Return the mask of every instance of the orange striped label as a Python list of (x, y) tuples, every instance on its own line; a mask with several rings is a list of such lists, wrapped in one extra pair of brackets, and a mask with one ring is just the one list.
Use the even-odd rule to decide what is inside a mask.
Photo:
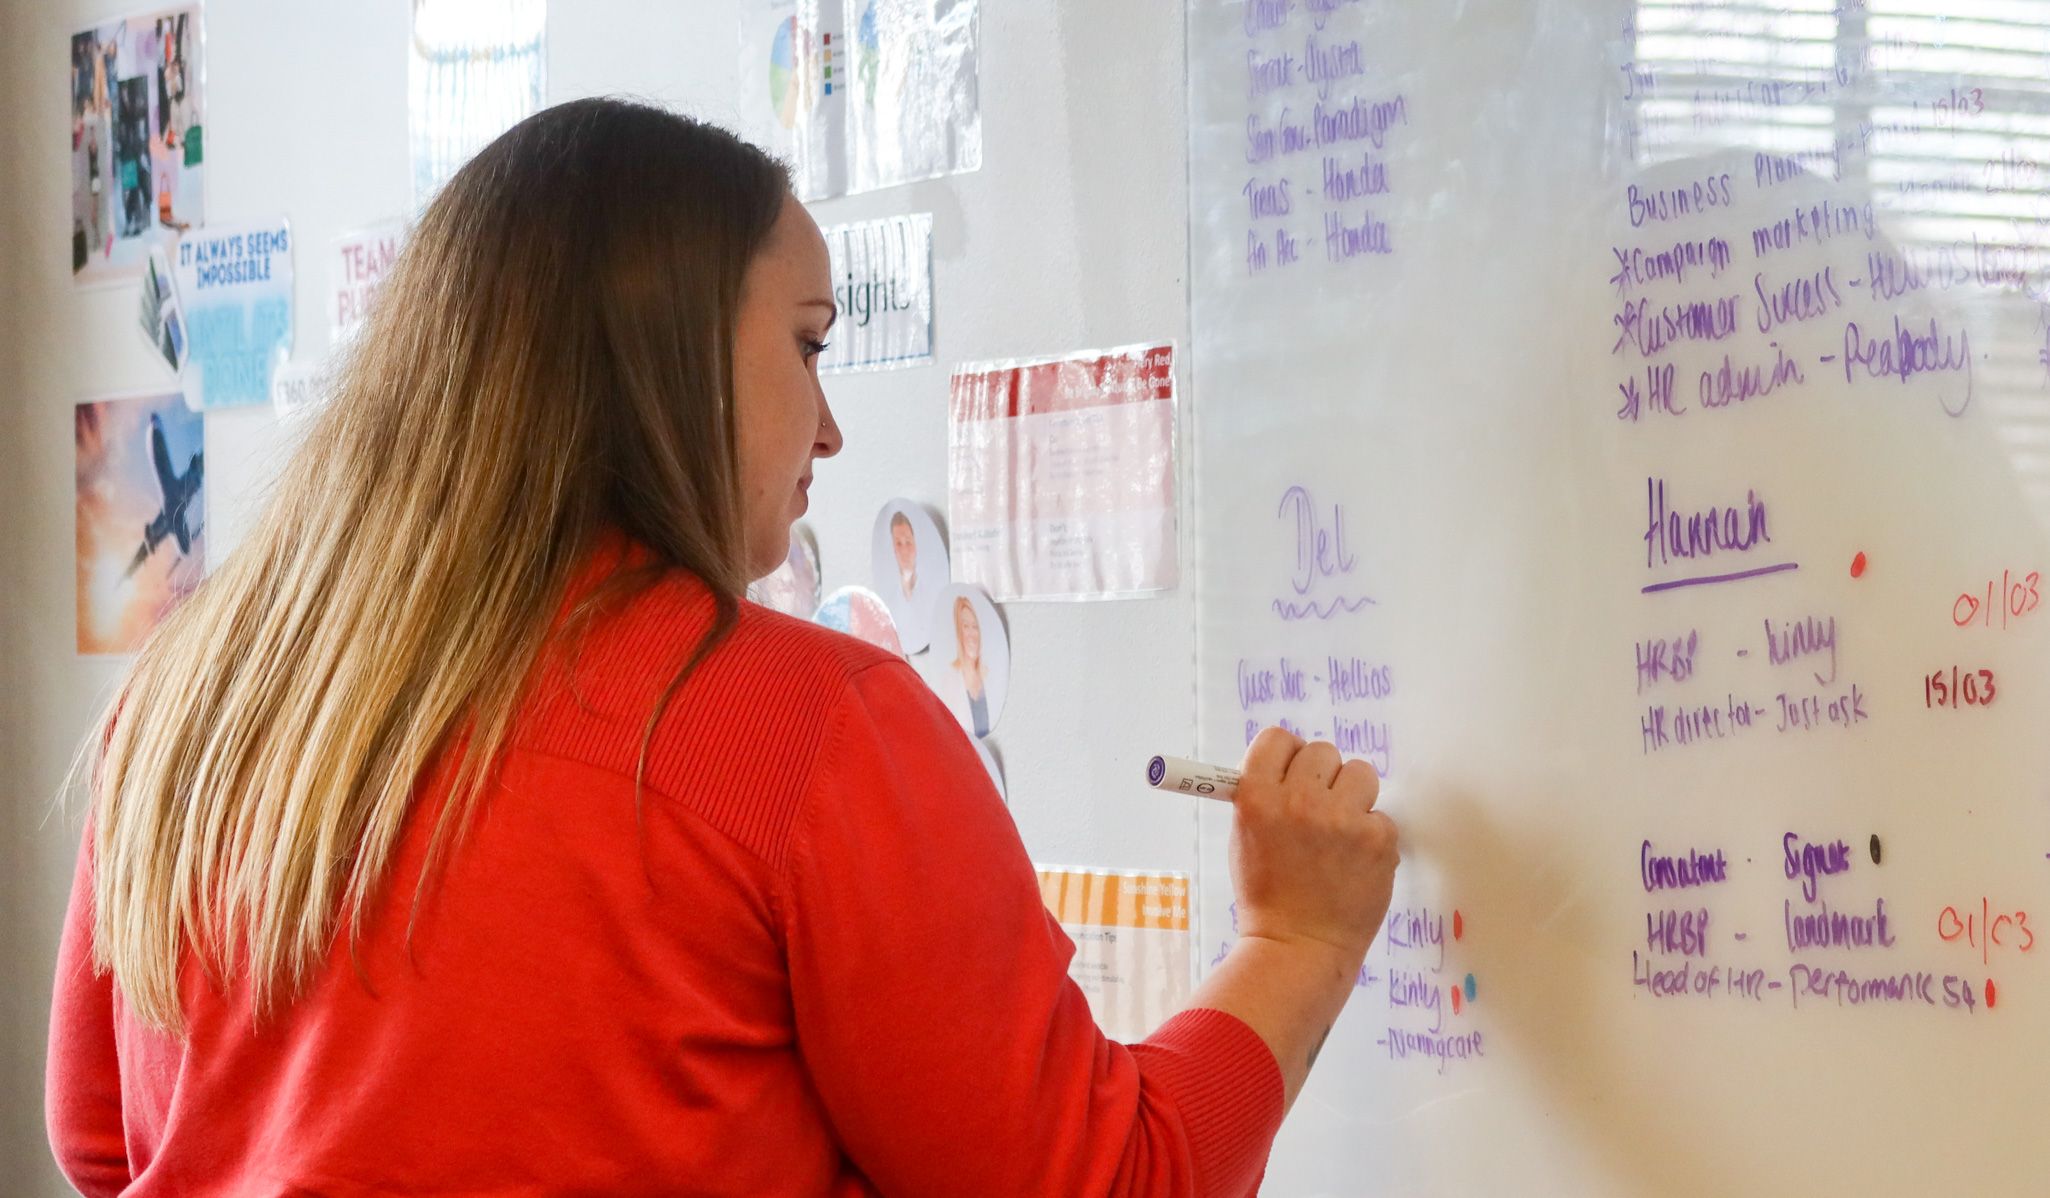
[(1044, 902), (1060, 924), (1151, 929), (1187, 932), (1190, 928), (1188, 875), (1181, 873), (1146, 873), (1043, 867), (1037, 870)]

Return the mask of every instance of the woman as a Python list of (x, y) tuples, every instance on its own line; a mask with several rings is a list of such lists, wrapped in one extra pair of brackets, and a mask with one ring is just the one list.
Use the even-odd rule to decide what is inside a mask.
[(944, 700), (961, 724), (977, 738), (989, 736), (992, 725), (991, 699), (982, 654), (981, 623), (968, 596), (959, 595), (951, 606), (957, 651), (944, 678)]
[(725, 133), (647, 107), (587, 99), (524, 120), (465, 166), (424, 213), (339, 384), (254, 532), (141, 652), (105, 725), (56, 985), (47, 1098), (52, 1141), (66, 1173), (85, 1194), (1236, 1194), (1252, 1186), (1281, 1115), (1345, 997), (1387, 901), (1395, 853), (1370, 770), (1272, 731), (1253, 744), (1235, 854), (1242, 939), (1185, 1010), (1139, 1046), (1106, 1043), (1063, 971), (1071, 948), (1040, 904), (1032, 868), (969, 743), (905, 663), (858, 642), (739, 601), (745, 584), (781, 561), (817, 461), (842, 447), (814, 368), (834, 314), (826, 247), (776, 163)]

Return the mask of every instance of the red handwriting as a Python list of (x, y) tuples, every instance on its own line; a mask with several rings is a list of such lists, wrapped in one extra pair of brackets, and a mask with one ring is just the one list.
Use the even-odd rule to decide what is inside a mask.
[(1991, 953), (1996, 949), (2011, 949), (2023, 953), (2031, 952), (2037, 940), (2028, 925), (2028, 913), (2022, 910), (1994, 913), (1989, 899), (1982, 897), (1980, 912), (1971, 912), (1968, 905), (1961, 911), (1957, 906), (1945, 906), (1937, 919), (1937, 930), (1940, 938), (1947, 943), (1962, 943), (1980, 950), (1983, 964), (1990, 964)]
[(2005, 569), (1998, 580), (1989, 579), (1982, 592), (1977, 590), (1960, 594), (1953, 606), (1952, 618), (1955, 625), (1961, 628), (1977, 625), (2005, 629), (2012, 623), (2035, 612), (2040, 605), (2041, 573), (2033, 571), (2021, 575)]
[(1940, 670), (1925, 676), (1925, 705), (1929, 708), (1949, 708), (1980, 707), (1992, 705), (1997, 693), (1995, 674), (1989, 668), (1969, 672), (1953, 665), (1947, 672)]

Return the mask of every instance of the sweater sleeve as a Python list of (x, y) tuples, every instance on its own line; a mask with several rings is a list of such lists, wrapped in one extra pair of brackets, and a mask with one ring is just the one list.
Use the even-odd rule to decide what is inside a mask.
[(92, 961), (93, 881), (90, 827), (79, 854), (59, 949), (50, 1025), (45, 1095), (47, 1131), (56, 1160), (67, 1179), (87, 1198), (118, 1195), (131, 1183), (123, 1119), (121, 1081), (116, 1050), (111, 976), (96, 973)]
[(897, 1195), (1231, 1196), (1254, 1192), (1282, 1114), (1283, 1084), (1273, 1056), (1251, 1028), (1221, 1011), (1185, 1011), (1133, 1048), (1105, 1040), (1066, 968), (1074, 947), (1044, 908), (1032, 867), (1010, 817), (963, 733), (908, 666), (891, 662), (857, 674), (833, 719), (785, 870), (780, 898), (800, 1051), (848, 1157), (884, 1192)]

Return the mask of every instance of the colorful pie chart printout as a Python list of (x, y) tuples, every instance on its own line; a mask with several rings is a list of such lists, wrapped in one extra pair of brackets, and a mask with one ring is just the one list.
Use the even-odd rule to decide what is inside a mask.
[(770, 45), (768, 74), (771, 106), (780, 125), (785, 129), (795, 128), (799, 106), (799, 31), (796, 17), (792, 15), (776, 22)]
[(815, 622), (832, 629), (855, 637), (893, 654), (903, 656), (904, 652), (888, 607), (879, 596), (867, 588), (851, 586), (838, 589), (824, 599), (814, 617)]
[(979, 0), (749, 0), (740, 27), (740, 94), (746, 98), (751, 134), (792, 165), (793, 188), (802, 200), (816, 200), (980, 169), (982, 154), (979, 72)]

